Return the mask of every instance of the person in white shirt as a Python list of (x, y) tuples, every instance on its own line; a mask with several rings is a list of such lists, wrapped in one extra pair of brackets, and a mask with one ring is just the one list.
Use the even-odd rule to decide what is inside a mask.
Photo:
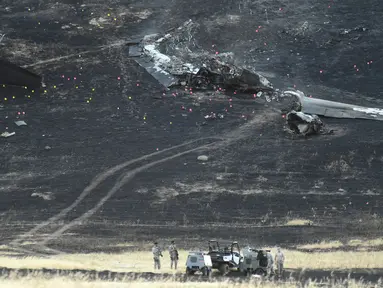
[(268, 258), (267, 267), (267, 275), (270, 276), (273, 274), (274, 274), (274, 261), (273, 257), (270, 250), (269, 252), (268, 250), (267, 255), (267, 260)]

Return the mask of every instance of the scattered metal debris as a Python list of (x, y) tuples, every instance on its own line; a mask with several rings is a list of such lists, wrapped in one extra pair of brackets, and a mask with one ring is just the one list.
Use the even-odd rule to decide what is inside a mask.
[(366, 27), (358, 26), (356, 27), (352, 29), (342, 29), (344, 30), (339, 33), (339, 34), (344, 35), (346, 35), (352, 32), (358, 32), (358, 33), (362, 32), (366, 32), (368, 29)]
[(51, 192), (39, 193), (41, 192), (35, 192), (31, 194), (31, 197), (39, 197), (43, 199), (48, 201), (51, 200), (55, 199), (55, 198), (52, 194)]
[(215, 90), (219, 87), (221, 87), (227, 90), (236, 90), (243, 93), (258, 93), (263, 91), (266, 92), (272, 92), (273, 90), (271, 86), (269, 87), (267, 82), (263, 80), (262, 76), (250, 71), (246, 69), (240, 68), (232, 64), (228, 64), (214, 58), (205, 60), (204, 67), (200, 68), (197, 73), (185, 73), (179, 76), (179, 80), (170, 86), (180, 86), (182, 82), (186, 82), (186, 86), (191, 87), (194, 89)]
[(209, 157), (205, 155), (201, 155), (197, 157), (198, 162), (199, 161), (201, 161), (205, 162), (209, 160)]
[(217, 114), (213, 112), (212, 112), (209, 114), (204, 116), (205, 119), (213, 120), (219, 118), (219, 119), (223, 119), (224, 117), (224, 115), (220, 113)]
[(3, 137), (7, 138), (12, 136), (15, 135), (15, 132), (10, 133), (6, 131), (7, 132), (3, 132), (1, 135), (1, 137)]
[(323, 123), (317, 115), (309, 115), (302, 112), (292, 111), (286, 115), (286, 121), (288, 126), (290, 130), (297, 134), (308, 136), (318, 134), (319, 134), (324, 131), (322, 130), (324, 125)]
[(25, 121), (21, 120), (17, 121), (15, 121), (15, 124), (18, 126), (26, 126), (27, 124)]

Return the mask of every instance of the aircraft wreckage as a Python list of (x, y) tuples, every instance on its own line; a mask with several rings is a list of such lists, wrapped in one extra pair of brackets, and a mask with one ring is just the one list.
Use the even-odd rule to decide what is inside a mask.
[(318, 115), (325, 117), (336, 118), (359, 119), (377, 120), (382, 121), (383, 119), (383, 109), (371, 108), (338, 102), (315, 98), (307, 97), (302, 91), (296, 90), (298, 91), (285, 91), (279, 96), (289, 98), (288, 105), (281, 109), (281, 113), (286, 113), (286, 118), (287, 124), (291, 130), (297, 134), (301, 134), (307, 136), (315, 134), (332, 134), (333, 130), (326, 130), (323, 123)]
[(187, 53), (192, 63), (188, 63), (174, 55), (170, 56), (160, 52), (161, 47), (168, 49), (175, 46), (180, 40), (180, 35), (184, 30), (189, 31), (195, 27), (195, 23), (189, 20), (172, 33), (168, 33), (164, 37), (160, 37), (156, 34), (148, 35), (141, 39), (135, 40), (128, 43), (129, 49), (129, 57), (133, 58), (138, 64), (144, 68), (160, 83), (166, 88), (177, 86), (185, 86), (204, 90), (221, 88), (237, 90), (246, 93), (257, 93), (261, 91), (273, 92), (273, 88), (270, 82), (264, 77), (247, 69), (241, 68), (223, 61), (219, 59), (229, 56), (226, 53), (216, 57), (212, 57), (206, 53), (190, 53), (190, 49), (186, 46), (183, 57)]
[(35, 89), (42, 87), (42, 78), (41, 76), (29, 71), (14, 64), (4, 59), (0, 59), (0, 84), (3, 85), (22, 86), (26, 86)]
[[(229, 55), (224, 53), (212, 56), (211, 53), (194, 53), (187, 47), (182, 46), (193, 41), (190, 31), (197, 25), (191, 20), (163, 36), (156, 34), (148, 35), (141, 39), (131, 41), (127, 43), (129, 50), (129, 57), (133, 59), (161, 84), (168, 89), (172, 87), (181, 86), (205, 90), (215, 90), (219, 87), (228, 90), (234, 90), (244, 93), (258, 94), (256, 96), (267, 95), (272, 96), (275, 101), (286, 105), (280, 109), (285, 116), (287, 126), (291, 132), (300, 135), (307, 136), (317, 134), (332, 134), (333, 130), (327, 130), (318, 115), (326, 117), (357, 119), (383, 120), (383, 109), (371, 108), (308, 97), (302, 92), (297, 90), (280, 92), (278, 89), (274, 89), (272, 85), (266, 78), (252, 70), (238, 67), (228, 61), (222, 60)], [(188, 35), (181, 36), (186, 31)], [(177, 46), (182, 43), (181, 48)]]

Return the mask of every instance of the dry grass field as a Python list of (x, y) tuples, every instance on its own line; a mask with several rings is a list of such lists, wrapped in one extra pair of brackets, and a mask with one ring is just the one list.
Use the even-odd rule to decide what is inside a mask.
[[(161, 261), (162, 268), (159, 272), (153, 269), (153, 262), (151, 253), (144, 251), (137, 251), (115, 254), (94, 253), (84, 254), (72, 254), (52, 256), (48, 258), (31, 257), (19, 258), (0, 257), (0, 263), (6, 263), (7, 268), (14, 268), (19, 269), (23, 268), (36, 269), (43, 268), (62, 269), (109, 270), (119, 272), (148, 272), (169, 273), (175, 270), (170, 270), (170, 260), (166, 251)], [(334, 269), (377, 268), (383, 265), (383, 251), (370, 252), (368, 251), (350, 251), (318, 252), (310, 253), (291, 250), (285, 250), (285, 267), (292, 269), (301, 269), (305, 268), (316, 269), (323, 269), (327, 270)], [(180, 251), (180, 259), (178, 272), (184, 272), (187, 251)]]
[(303, 249), (329, 249), (347, 247), (351, 247), (356, 249), (354, 250), (357, 250), (362, 251), (367, 249), (368, 248), (382, 248), (383, 246), (383, 238), (378, 238), (374, 239), (369, 239), (365, 240), (357, 239), (352, 239), (348, 241), (346, 242), (348, 243), (343, 243), (340, 241), (323, 241), (319, 243), (302, 245), (298, 246), (298, 248)]
[[(45, 258), (33, 256), (23, 257), (10, 257), (3, 254), (0, 258), (0, 263), (9, 268), (20, 269), (24, 268), (33, 269), (49, 268), (50, 269), (69, 269), (102, 270), (108, 270), (118, 272), (145, 272), (172, 273), (176, 271), (170, 269), (170, 261), (168, 252), (165, 250), (161, 261), (162, 269), (159, 271), (153, 269), (153, 264), (152, 255), (150, 251), (150, 244), (141, 245), (143, 250), (130, 251), (119, 253), (98, 253), (76, 254), (63, 254), (45, 257)], [(285, 269), (304, 269), (302, 268), (315, 269), (330, 270), (383, 268), (383, 251), (368, 251), (362, 249), (378, 247), (383, 244), (383, 238), (374, 239), (364, 241), (357, 239), (349, 240), (346, 246), (352, 246), (352, 250), (342, 251), (342, 250), (319, 252), (303, 251), (306, 249), (323, 249), (338, 248), (345, 245), (338, 241), (304, 245), (296, 247), (301, 251), (290, 249), (283, 249), (286, 258), (285, 265)], [(179, 250), (180, 258), (177, 272), (184, 272), (185, 263), (188, 250)], [(134, 243), (124, 243), (116, 246), (138, 246)], [(275, 247), (266, 247), (276, 253)]]

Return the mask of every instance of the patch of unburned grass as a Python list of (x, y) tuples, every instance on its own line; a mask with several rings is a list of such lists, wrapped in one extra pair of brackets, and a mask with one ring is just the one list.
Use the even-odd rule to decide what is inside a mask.
[(319, 243), (307, 244), (298, 246), (299, 249), (330, 249), (346, 247), (348, 246), (353, 248), (364, 247), (362, 248), (372, 247), (376, 247), (383, 246), (383, 238), (377, 238), (375, 239), (366, 240), (358, 239), (352, 239), (347, 242), (348, 243), (343, 243), (339, 241), (323, 241)]
[(288, 221), (283, 225), (288, 226), (305, 226), (310, 225), (313, 223), (309, 220), (303, 219), (298, 218), (296, 219), (292, 219)]
[(345, 251), (323, 252), (317, 252), (311, 253), (296, 251), (285, 251), (285, 266), (292, 269), (299, 268), (327, 270), (362, 269), (379, 268), (383, 268), (383, 251), (372, 252), (362, 251)]
[(117, 253), (99, 253), (77, 254), (63, 254), (51, 256), (44, 258), (34, 256), (30, 256), (21, 258), (9, 257), (5, 255), (0, 256), (0, 263), (8, 268), (21, 269), (25, 268), (32, 269), (39, 269), (44, 268), (70, 270), (74, 269), (93, 270), (109, 270), (117, 272), (152, 272), (161, 273), (184, 272), (185, 268), (185, 263), (188, 251), (179, 250), (179, 255), (180, 259), (177, 270), (170, 270), (170, 257), (167, 251), (163, 251), (163, 258), (161, 258), (161, 270), (154, 270), (153, 264), (153, 257), (151, 252), (148, 248), (148, 251), (132, 251)]
[(338, 248), (343, 246), (343, 243), (339, 241), (323, 241), (319, 243), (309, 244), (307, 244), (298, 246), (298, 248), (303, 249), (327, 249)]
[[(0, 261), (2, 265), (9, 268), (20, 269), (24, 268), (33, 269), (39, 269), (43, 268), (72, 270), (72, 269), (95, 270), (101, 271), (108, 270), (118, 272), (144, 272), (167, 273), (184, 273), (186, 260), (188, 251), (184, 250), (179, 251), (179, 260), (177, 270), (170, 269), (170, 257), (167, 251), (162, 252), (164, 256), (161, 260), (161, 270), (154, 270), (152, 254), (150, 250), (148, 251), (132, 251), (121, 253), (100, 253), (78, 254), (64, 254), (52, 256), (47, 258), (31, 257), (18, 258), (10, 257), (6, 255), (0, 256)], [(286, 257), (285, 266), (288, 269), (319, 269), (328, 270), (333, 269), (337, 270), (361, 268), (383, 268), (383, 251), (346, 251), (324, 252), (304, 252), (293, 250), (286, 250), (282, 249)], [(271, 249), (274, 255), (276, 249)]]
[(353, 239), (348, 242), (349, 247), (350, 246), (354, 246), (369, 247), (383, 246), (383, 238), (378, 238), (374, 239), (367, 240)]

